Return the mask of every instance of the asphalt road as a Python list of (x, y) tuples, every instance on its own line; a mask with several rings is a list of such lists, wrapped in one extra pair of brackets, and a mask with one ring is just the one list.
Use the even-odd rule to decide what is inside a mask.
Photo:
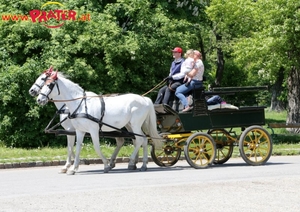
[(249, 166), (240, 158), (232, 158), (224, 165), (215, 165), (208, 169), (198, 170), (192, 168), (184, 161), (180, 161), (173, 167), (159, 167), (152, 163), (148, 163), (148, 170), (144, 172), (127, 170), (127, 164), (117, 164), (116, 168), (109, 173), (103, 174), (103, 164), (89, 165), (81, 165), (77, 174), (73, 176), (68, 176), (64, 174), (58, 174), (59, 167), (46, 167), (7, 169), (0, 170), (0, 211), (6, 212), (11, 211), (15, 212), (24, 211), (65, 211), (130, 212), (148, 212), (167, 211), (182, 212), (199, 211), (203, 212), (218, 211), (222, 212), (247, 211), (293, 212), (300, 211), (300, 156), (279, 156), (270, 158), (269, 162), (263, 166)]

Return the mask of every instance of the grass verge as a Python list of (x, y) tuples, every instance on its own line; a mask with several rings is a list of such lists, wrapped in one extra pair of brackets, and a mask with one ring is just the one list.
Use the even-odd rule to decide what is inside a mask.
[[(47, 147), (43, 148), (33, 149), (8, 148), (0, 144), (0, 163), (28, 162), (42, 161), (42, 162), (58, 160), (66, 160), (67, 154), (66, 148), (51, 148)], [(285, 129), (273, 129), (276, 136), (272, 136), (273, 138), (273, 150), (272, 155), (300, 155), (300, 134), (291, 134)], [(85, 159), (89, 159), (98, 158), (98, 157), (91, 142), (86, 142), (82, 147), (80, 157)], [(265, 115), (266, 117), (266, 123), (285, 122), (286, 116), (286, 112), (276, 113), (278, 112), (270, 112), (266, 109)], [(126, 157), (130, 156), (134, 148), (132, 144), (127, 144), (122, 147), (117, 157)], [(106, 143), (102, 143), (101, 148), (104, 155), (109, 158), (112, 154), (116, 146)], [(239, 151), (237, 147), (235, 147), (232, 157), (239, 157)], [(271, 135), (272, 131), (271, 130), (266, 128)], [(140, 150), (140, 155), (142, 155), (142, 150)], [(235, 131), (239, 132), (240, 128)]]

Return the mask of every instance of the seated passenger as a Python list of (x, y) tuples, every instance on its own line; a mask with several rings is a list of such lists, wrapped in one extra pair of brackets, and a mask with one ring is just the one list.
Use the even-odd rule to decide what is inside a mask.
[(189, 106), (188, 101), (186, 97), (193, 89), (196, 89), (202, 87), (203, 76), (204, 70), (204, 66), (202, 60), (202, 56), (200, 52), (196, 50), (188, 50), (185, 55), (187, 58), (181, 67), (181, 73), (185, 73), (185, 81), (186, 83), (182, 85), (177, 88), (175, 94), (180, 100), (184, 107), (183, 112), (187, 112), (193, 108)]
[(206, 101), (208, 106), (211, 105), (221, 104), (225, 104), (227, 102), (223, 101), (223, 100), (219, 95), (215, 95), (207, 99), (207, 101)]
[(183, 82), (184, 74), (180, 73), (182, 62), (183, 64), (184, 60), (181, 55), (182, 55), (182, 49), (179, 47), (175, 47), (172, 51), (174, 60), (171, 65), (169, 75), (166, 79), (168, 81), (166, 85), (162, 87), (159, 91), (156, 99), (154, 103), (155, 104), (169, 104), (170, 107), (172, 107), (174, 97), (176, 88), (183, 84)]

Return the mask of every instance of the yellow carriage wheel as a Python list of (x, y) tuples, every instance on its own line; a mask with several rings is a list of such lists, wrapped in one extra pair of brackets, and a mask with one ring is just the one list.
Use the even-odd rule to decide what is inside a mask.
[(222, 164), (228, 161), (232, 155), (234, 146), (233, 147), (233, 142), (232, 138), (229, 133), (229, 132), (223, 129), (216, 129), (212, 130), (209, 130), (208, 133), (213, 139), (216, 144), (216, 157), (213, 163), (216, 164)]
[(244, 160), (244, 161), (250, 165), (262, 165), (266, 163), (270, 157), (272, 153), (272, 150), (273, 146), (271, 138), (269, 134), (265, 129), (260, 126), (252, 126), (247, 128), (246, 128), (241, 135), (239, 141), (239, 149), (241, 156)]
[(151, 155), (153, 162), (159, 166), (172, 166), (176, 164), (180, 158), (181, 154), (181, 148), (177, 146), (176, 142), (174, 141), (168, 141), (166, 142), (165, 142), (161, 149), (157, 149), (153, 146), (151, 146)]
[(210, 135), (201, 132), (197, 132), (188, 137), (186, 144), (184, 147), (185, 158), (190, 165), (195, 168), (198, 169), (206, 168), (212, 164), (215, 159), (216, 153), (216, 147), (215, 143)]

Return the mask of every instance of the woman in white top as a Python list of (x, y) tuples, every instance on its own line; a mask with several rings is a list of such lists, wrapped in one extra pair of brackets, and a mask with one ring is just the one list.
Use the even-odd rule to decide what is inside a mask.
[[(182, 64), (181, 71), (185, 73), (186, 74), (186, 78), (184, 79), (188, 82), (187, 83), (182, 85), (177, 88), (175, 94), (180, 100), (184, 107), (183, 112), (186, 112), (192, 109), (189, 107), (188, 102), (186, 96), (191, 90), (196, 89), (202, 87), (203, 76), (204, 70), (204, 66), (202, 60), (202, 56), (200, 52), (196, 50), (190, 52), (192, 50), (187, 50), (187, 55), (189, 52), (188, 58), (189, 59), (185, 59), (191, 61), (186, 63), (188, 64), (184, 64), (185, 62)], [(189, 58), (193, 58), (193, 63)]]

